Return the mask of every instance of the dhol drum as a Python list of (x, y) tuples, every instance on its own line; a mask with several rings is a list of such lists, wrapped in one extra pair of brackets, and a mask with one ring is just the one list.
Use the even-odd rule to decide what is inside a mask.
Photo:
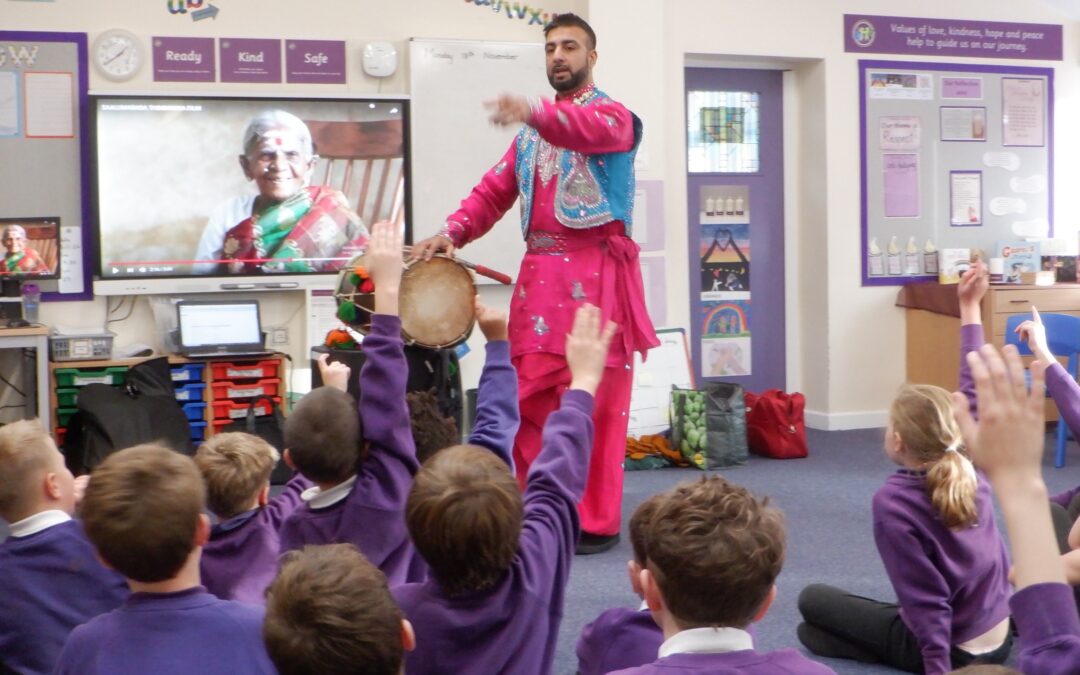
[[(462, 263), (440, 254), (427, 261), (406, 261), (407, 254), (403, 254), (404, 269), (399, 294), (399, 312), (402, 324), (402, 335), (407, 343), (435, 349), (439, 349), (456, 346), (468, 338), (475, 324), (475, 299), (477, 292), (473, 272)], [(339, 271), (335, 294), (338, 318), (365, 335), (370, 331), (371, 314), (375, 311), (374, 284), (367, 276), (364, 254), (359, 254)]]

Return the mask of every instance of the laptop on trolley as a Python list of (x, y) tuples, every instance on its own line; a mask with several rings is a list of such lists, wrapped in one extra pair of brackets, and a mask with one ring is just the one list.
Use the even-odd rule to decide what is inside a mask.
[(190, 301), (185, 300), (177, 303), (178, 331), (179, 352), (185, 357), (194, 358), (244, 356), (264, 356), (272, 353), (265, 348), (257, 300), (232, 300)]

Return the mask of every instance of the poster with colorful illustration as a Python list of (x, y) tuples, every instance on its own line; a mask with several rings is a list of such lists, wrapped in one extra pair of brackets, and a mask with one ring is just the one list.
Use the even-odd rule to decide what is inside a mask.
[(749, 225), (745, 223), (734, 224), (702, 225), (699, 246), (700, 274), (700, 285), (703, 299), (708, 299), (711, 294), (721, 292), (750, 292), (750, 242)]
[(701, 333), (703, 338), (728, 337), (750, 336), (750, 304), (750, 299), (726, 300), (707, 301), (701, 302)]
[(744, 376), (751, 374), (751, 338), (747, 337), (702, 339), (702, 377), (721, 377)]

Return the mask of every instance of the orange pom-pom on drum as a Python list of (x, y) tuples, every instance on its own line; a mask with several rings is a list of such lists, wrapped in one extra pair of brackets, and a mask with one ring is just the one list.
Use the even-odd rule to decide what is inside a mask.
[[(399, 295), (399, 309), (403, 337), (407, 343), (437, 349), (455, 346), (468, 339), (475, 321), (475, 297), (477, 292), (473, 274), (465, 264), (443, 255), (436, 255), (430, 260), (405, 262)], [(352, 260), (339, 272), (335, 296), (338, 306), (338, 318), (366, 335), (370, 328), (370, 316), (374, 311), (374, 292), (365, 292), (359, 288), (365, 282), (355, 271), (358, 266), (365, 267), (362, 253)]]

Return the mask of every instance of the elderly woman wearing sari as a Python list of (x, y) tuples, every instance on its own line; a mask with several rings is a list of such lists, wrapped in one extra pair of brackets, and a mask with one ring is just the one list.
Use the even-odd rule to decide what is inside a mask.
[(244, 175), (256, 185), (259, 194), (232, 198), (212, 214), (198, 245), (195, 271), (209, 273), (223, 269), (233, 273), (334, 271), (342, 267), (348, 259), (365, 248), (368, 240), (368, 230), (341, 192), (329, 187), (308, 185), (317, 159), (309, 129), (298, 117), (280, 110), (272, 110), (260, 114), (251, 120), (244, 134), (244, 153), (238, 158)]
[(4, 227), (0, 238), (5, 250), (3, 263), (0, 267), (0, 274), (48, 274), (53, 271), (37, 251), (27, 245), (27, 232), (21, 225), (13, 224)]

